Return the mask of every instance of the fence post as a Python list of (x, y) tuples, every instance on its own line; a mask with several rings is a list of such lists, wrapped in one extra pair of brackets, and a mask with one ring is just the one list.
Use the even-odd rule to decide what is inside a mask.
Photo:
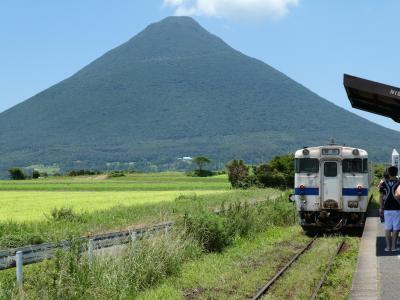
[(135, 255), (135, 251), (137, 238), (137, 234), (136, 232), (132, 232), (131, 237), (131, 243), (132, 251), (132, 255)]
[(16, 275), (17, 285), (21, 287), (22, 287), (23, 283), (23, 253), (22, 251), (18, 251), (17, 253), (16, 251)]
[(89, 239), (88, 246), (88, 253), (89, 263), (91, 264), (93, 263), (94, 255), (94, 241), (93, 239)]

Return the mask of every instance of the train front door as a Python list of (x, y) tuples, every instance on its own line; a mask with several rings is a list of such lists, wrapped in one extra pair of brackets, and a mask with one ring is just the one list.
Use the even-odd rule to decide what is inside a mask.
[(341, 178), (339, 170), (339, 162), (335, 161), (324, 161), (322, 170), (323, 174), (322, 174), (321, 178), (323, 182), (321, 184), (322, 190), (321, 197), (322, 195), (321, 203), (323, 209), (339, 209), (341, 206), (340, 199), (341, 201)]

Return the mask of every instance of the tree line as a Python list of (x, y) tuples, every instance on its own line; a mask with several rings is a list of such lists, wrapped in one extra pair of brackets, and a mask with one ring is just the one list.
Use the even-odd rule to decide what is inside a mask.
[(244, 189), (252, 187), (271, 187), (284, 189), (293, 187), (294, 183), (294, 155), (290, 154), (289, 155), (277, 156), (270, 161), (266, 163), (258, 165), (246, 165), (243, 160), (231, 160), (226, 166), (229, 180), (233, 188), (242, 188)]

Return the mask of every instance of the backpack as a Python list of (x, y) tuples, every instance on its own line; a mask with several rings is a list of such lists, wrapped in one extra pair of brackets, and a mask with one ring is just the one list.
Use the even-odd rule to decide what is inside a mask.
[[(382, 184), (385, 185), (387, 193), (386, 194), (383, 199), (384, 199), (384, 202), (388, 199), (390, 195), (394, 198), (399, 205), (400, 205), (400, 197), (399, 199), (396, 197), (396, 191), (400, 184), (400, 180), (392, 181), (385, 180)], [(400, 196), (398, 192), (397, 195), (398, 196)]]

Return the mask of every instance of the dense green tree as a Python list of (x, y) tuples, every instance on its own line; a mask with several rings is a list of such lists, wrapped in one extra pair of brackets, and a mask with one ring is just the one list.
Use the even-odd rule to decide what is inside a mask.
[(249, 175), (249, 167), (245, 164), (243, 160), (231, 160), (226, 166), (228, 174), (228, 178), (232, 186), (232, 187), (237, 188), (244, 187), (244, 183), (246, 182)]
[(275, 187), (284, 188), (293, 187), (294, 183), (294, 154), (288, 154), (290, 155), (277, 156), (267, 163), (259, 165), (254, 168), (254, 173), (256, 177), (259, 184), (266, 187)]
[(202, 171), (204, 166), (211, 163), (211, 160), (208, 158), (204, 156), (197, 156), (199, 157), (194, 157), (193, 160), (194, 163), (197, 164), (198, 168), (198, 170)]
[(10, 179), (15, 180), (25, 180), (27, 177), (23, 171), (19, 168), (11, 168), (10, 170), (9, 168), (9, 173)]
[(32, 174), (32, 178), (34, 179), (38, 179), (40, 176), (40, 172), (36, 170), (33, 170)]

